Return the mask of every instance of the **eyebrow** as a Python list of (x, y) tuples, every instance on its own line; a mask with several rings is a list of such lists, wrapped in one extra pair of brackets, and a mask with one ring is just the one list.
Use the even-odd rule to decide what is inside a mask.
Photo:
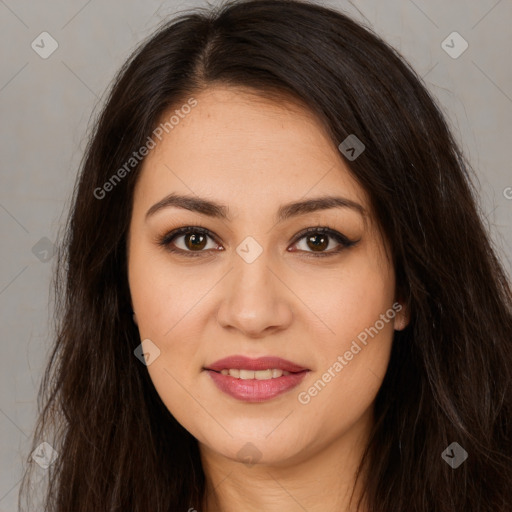
[[(194, 196), (182, 195), (175, 193), (171, 193), (150, 207), (145, 216), (146, 221), (158, 211), (168, 207), (175, 207), (191, 211), (214, 218), (230, 221), (228, 206), (219, 203), (211, 200)], [(350, 208), (365, 216), (366, 212), (365, 208), (358, 203), (346, 198), (338, 196), (322, 196), (305, 200), (288, 203), (280, 206), (277, 213), (277, 222), (282, 222), (292, 217), (298, 216), (317, 211), (334, 208)]]

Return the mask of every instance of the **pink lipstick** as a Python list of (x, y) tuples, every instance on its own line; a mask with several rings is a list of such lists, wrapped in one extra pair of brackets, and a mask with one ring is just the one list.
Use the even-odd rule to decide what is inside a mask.
[(217, 361), (204, 368), (208, 373), (217, 387), (222, 391), (236, 399), (248, 402), (262, 402), (271, 399), (296, 387), (310, 370), (297, 364), (281, 358), (269, 356), (253, 359), (239, 355), (235, 355)]

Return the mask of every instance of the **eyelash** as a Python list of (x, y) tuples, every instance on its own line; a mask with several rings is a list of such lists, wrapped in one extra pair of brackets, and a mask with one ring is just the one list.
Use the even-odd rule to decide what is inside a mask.
[[(310, 234), (322, 234), (327, 235), (336, 241), (342, 246), (337, 249), (326, 252), (300, 251), (309, 254), (305, 257), (326, 257), (333, 256), (340, 253), (345, 249), (353, 246), (359, 242), (359, 240), (349, 240), (346, 236), (327, 226), (318, 226), (305, 229), (298, 233), (294, 239), (293, 245), (297, 244), (300, 240)], [(205, 235), (209, 237), (216, 242), (216, 238), (210, 230), (202, 226), (197, 225), (195, 226), (188, 226), (176, 229), (169, 232), (158, 238), (157, 243), (171, 253), (175, 253), (189, 257), (197, 257), (208, 251), (203, 250), (199, 251), (194, 251), (172, 248), (171, 243), (181, 235), (193, 233)]]

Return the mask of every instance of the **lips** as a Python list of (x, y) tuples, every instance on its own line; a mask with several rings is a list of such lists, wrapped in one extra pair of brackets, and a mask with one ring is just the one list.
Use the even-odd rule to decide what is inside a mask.
[[(268, 356), (255, 359), (237, 355), (218, 360), (204, 369), (219, 390), (235, 399), (246, 402), (261, 402), (270, 400), (295, 388), (305, 377), (309, 370), (295, 363), (281, 358)], [(272, 377), (268, 376), (268, 370), (272, 370)], [(238, 377), (236, 370), (240, 370)], [(231, 375), (234, 369), (235, 376)], [(230, 370), (227, 375), (225, 370)]]
[(239, 355), (230, 356), (217, 361), (205, 367), (206, 370), (210, 370), (220, 372), (225, 369), (233, 369), (259, 371), (271, 369), (278, 369), (292, 373), (297, 373), (308, 369), (306, 368), (287, 360), (278, 357), (268, 356), (253, 359)]
[(219, 373), (212, 370), (207, 370), (206, 373), (208, 373), (213, 382), (219, 390), (237, 400), (245, 402), (262, 402), (270, 400), (293, 389), (300, 384), (309, 371), (304, 371), (266, 380), (259, 380), (255, 379), (247, 380), (243, 380)]

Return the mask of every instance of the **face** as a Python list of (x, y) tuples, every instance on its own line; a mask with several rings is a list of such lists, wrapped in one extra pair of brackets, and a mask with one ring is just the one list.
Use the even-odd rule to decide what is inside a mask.
[[(297, 105), (258, 98), (244, 90), (214, 87), (196, 96), (197, 105), (166, 133), (146, 157), (135, 190), (128, 246), (128, 275), (132, 303), (143, 346), (149, 354), (147, 369), (157, 392), (171, 413), (199, 442), (202, 449), (237, 461), (247, 456), (275, 464), (307, 457), (371, 422), (372, 405), (387, 369), (394, 330), (405, 327), (405, 310), (396, 301), (394, 272), (385, 242), (380, 235), (366, 193), (351, 176), (339, 152), (315, 117)], [(185, 196), (195, 201), (162, 203), (146, 213), (170, 194)], [(308, 200), (339, 197), (327, 204)], [(217, 209), (198, 200), (223, 205)], [(287, 206), (299, 202), (307, 202), (301, 207)]]

